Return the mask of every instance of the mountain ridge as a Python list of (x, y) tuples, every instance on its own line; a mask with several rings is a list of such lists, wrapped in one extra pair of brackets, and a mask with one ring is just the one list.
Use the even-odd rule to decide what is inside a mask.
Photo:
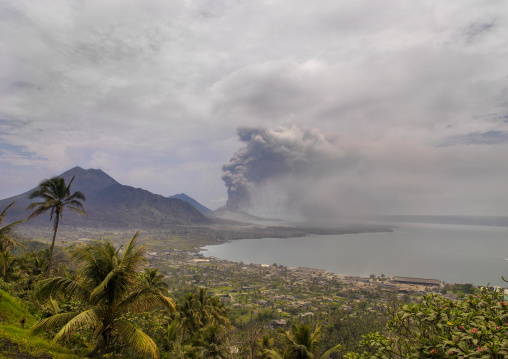
[(189, 203), (194, 206), (197, 210), (206, 215), (214, 211), (201, 204), (197, 201), (184, 193), (179, 193), (181, 194), (176, 194), (172, 196), (167, 197), (170, 198), (174, 198), (182, 200)]
[[(113, 228), (164, 228), (173, 225), (200, 224), (208, 223), (209, 219), (187, 202), (176, 198), (168, 198), (161, 195), (155, 194), (143, 189), (121, 184), (100, 169), (84, 169), (77, 166), (64, 172), (59, 176), (64, 178), (68, 184), (72, 177), (75, 178), (71, 186), (71, 192), (80, 191), (84, 193), (87, 199), (83, 204), (89, 217), (82, 216), (67, 210), (64, 214), (62, 223), (69, 226)], [(25, 209), (32, 201), (27, 197), (35, 188), (19, 195), (0, 200), (0, 208), (4, 208), (12, 202), (17, 202), (8, 211), (4, 223), (8, 223), (26, 218), (29, 214)], [(49, 215), (42, 215), (26, 223), (29, 225), (50, 226)]]

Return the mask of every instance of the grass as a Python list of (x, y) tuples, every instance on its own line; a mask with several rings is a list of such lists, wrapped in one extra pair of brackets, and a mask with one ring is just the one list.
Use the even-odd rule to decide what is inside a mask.
[(0, 300), (0, 319), (2, 323), (6, 323), (11, 324), (18, 323), (21, 327), (21, 321), (24, 317), (27, 326), (32, 326), (36, 321), (26, 308), (22, 307), (19, 302), (4, 290), (0, 290), (1, 299)]
[[(83, 356), (73, 355), (67, 348), (51, 342), (44, 338), (36, 336), (27, 336), (28, 329), (36, 323), (36, 320), (21, 303), (4, 290), (0, 290), (1, 297), (0, 302), (0, 317), (1, 321), (0, 328), (0, 359), (13, 359), (17, 358), (30, 359), (44, 358), (65, 359), (77, 359)], [(25, 319), (24, 325), (20, 322)]]

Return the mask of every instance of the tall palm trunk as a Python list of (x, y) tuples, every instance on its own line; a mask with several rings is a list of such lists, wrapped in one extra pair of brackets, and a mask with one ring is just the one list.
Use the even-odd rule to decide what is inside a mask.
[(51, 273), (52, 263), (53, 252), (55, 241), (59, 223), (59, 220), (60, 214), (58, 210), (56, 213), (56, 215), (54, 227), (54, 234), (52, 239), (52, 243), (50, 248), (49, 259), (49, 263), (48, 265), (46, 274), (48, 275)]

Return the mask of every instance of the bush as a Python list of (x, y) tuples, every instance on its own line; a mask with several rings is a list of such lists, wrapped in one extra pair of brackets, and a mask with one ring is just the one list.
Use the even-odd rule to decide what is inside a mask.
[(508, 355), (508, 303), (504, 301), (502, 293), (484, 289), (457, 301), (452, 301), (434, 294), (425, 296), (421, 303), (404, 305), (397, 309), (389, 311), (389, 320), (387, 324), (385, 334), (376, 333), (364, 336), (361, 343), (365, 350), (362, 354), (350, 353), (345, 357), (350, 359), (383, 358), (504, 358)]

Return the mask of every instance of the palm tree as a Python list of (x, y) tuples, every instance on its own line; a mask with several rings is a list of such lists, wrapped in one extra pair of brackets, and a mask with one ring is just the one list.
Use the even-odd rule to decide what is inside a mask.
[(211, 296), (208, 292), (208, 288), (199, 287), (201, 288), (197, 288), (194, 294), (194, 304), (199, 321), (203, 326), (208, 324), (215, 325), (222, 325), (227, 326), (231, 323), (228, 318), (226, 309), (220, 300), (216, 296)]
[(193, 292), (187, 293), (176, 305), (176, 310), (171, 317), (172, 321), (168, 326), (166, 338), (166, 345), (171, 353), (172, 357), (198, 358), (209, 357), (225, 357), (229, 350), (226, 344), (226, 333), (225, 329), (229, 326), (229, 320), (227, 316), (227, 312), (225, 308), (218, 298), (210, 295), (206, 288), (198, 288)]
[(227, 333), (224, 326), (216, 325), (210, 325), (203, 329), (201, 337), (195, 342), (195, 346), (199, 348), (201, 352), (201, 357), (205, 358), (222, 359), (226, 359), (232, 356), (230, 352), (231, 348), (229, 344)]
[(4, 251), (0, 252), (0, 275), (4, 281), (8, 282), (9, 280), (13, 278), (14, 270), (14, 266), (16, 262), (16, 258), (14, 256), (10, 255), (9, 251)]
[(121, 255), (119, 249), (109, 242), (98, 242), (76, 249), (72, 255), (72, 259), (80, 266), (76, 280), (63, 277), (56, 277), (43, 281), (38, 291), (38, 297), (57, 297), (62, 294), (72, 299), (80, 300), (85, 310), (81, 312), (60, 313), (43, 320), (30, 329), (32, 333), (61, 328), (54, 337), (53, 341), (66, 338), (79, 329), (89, 328), (94, 330), (95, 346), (87, 356), (101, 358), (119, 346), (129, 346), (146, 358), (159, 358), (159, 350), (151, 338), (122, 317), (127, 313), (140, 313), (158, 306), (174, 311), (174, 302), (169, 298), (164, 296), (155, 288), (139, 284), (139, 271), (145, 259), (142, 246), (136, 249), (135, 243), (139, 233), (138, 231), (130, 241)]
[(21, 223), (25, 222), (25, 220), (21, 220), (2, 227), (2, 223), (6, 215), (9, 208), (14, 205), (15, 202), (13, 202), (5, 208), (0, 214), (0, 252), (4, 252), (8, 251), (12, 249), (17, 245), (24, 246), (14, 240), (11, 236), (11, 234), (14, 228)]
[(176, 304), (176, 311), (173, 316), (173, 321), (178, 321), (183, 337), (191, 336), (208, 325), (222, 325), (229, 326), (229, 321), (226, 309), (217, 297), (209, 295), (206, 288), (197, 288), (195, 292), (188, 293)]
[(282, 355), (275, 350), (265, 350), (264, 354), (267, 358), (278, 359), (326, 359), (333, 353), (337, 351), (341, 348), (341, 345), (337, 345), (326, 351), (323, 355), (319, 356), (319, 346), (321, 338), (321, 328), (317, 327), (315, 331), (311, 333), (311, 329), (310, 325), (298, 325), (293, 323), (289, 332), (281, 329), (279, 333), (285, 344), (285, 349)]
[(143, 273), (140, 276), (140, 280), (147, 285), (156, 289), (160, 290), (163, 294), (167, 295), (169, 284), (164, 281), (164, 275), (158, 273), (158, 268), (153, 269), (145, 268)]
[(82, 204), (80, 201), (86, 201), (86, 196), (81, 192), (77, 191), (70, 195), (70, 187), (74, 179), (74, 175), (67, 186), (64, 178), (56, 177), (44, 181), (40, 183), (39, 187), (29, 194), (29, 198), (34, 199), (39, 198), (43, 200), (42, 202), (32, 203), (27, 207), (27, 210), (36, 209), (29, 215), (28, 219), (34, 218), (50, 210), (50, 221), (54, 216), (53, 229), (54, 232), (49, 255), (49, 264), (47, 270), (48, 274), (51, 270), (54, 245), (60, 219), (62, 219), (64, 207), (81, 214), (87, 216)]

